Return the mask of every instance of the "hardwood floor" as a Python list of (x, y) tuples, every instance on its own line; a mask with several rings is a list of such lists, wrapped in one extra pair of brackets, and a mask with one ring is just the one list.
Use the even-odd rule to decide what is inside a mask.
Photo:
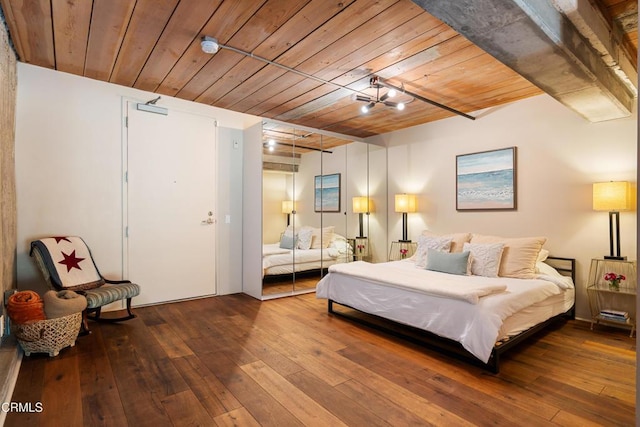
[(244, 426), (347, 425), (354, 426), (461, 425), (491, 425), (630, 426), (635, 424), (635, 342), (626, 331), (601, 327), (592, 332), (586, 323), (575, 321), (559, 324), (504, 356), (500, 374), (494, 375), (480, 368), (327, 314), (325, 300), (317, 300), (314, 293), (263, 302), (239, 294), (136, 309), (139, 318), (120, 324), (91, 324), (93, 334), (79, 338), (75, 347), (62, 350), (57, 358), (39, 354), (24, 358), (12, 402), (42, 402), (42, 413), (8, 413), (5, 426), (172, 426), (195, 425)]

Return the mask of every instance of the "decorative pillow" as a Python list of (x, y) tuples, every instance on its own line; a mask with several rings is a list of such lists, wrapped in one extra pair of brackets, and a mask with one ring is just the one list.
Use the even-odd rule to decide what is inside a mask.
[(498, 275), (502, 277), (508, 277), (528, 279), (535, 278), (536, 272), (536, 261), (543, 245), (547, 241), (546, 237), (507, 238), (495, 236), (478, 235), (474, 234), (471, 239), (471, 243), (503, 243), (504, 247)]
[(292, 249), (297, 246), (297, 237), (292, 236), (289, 234), (285, 232), (281, 237), (279, 247), (283, 249)]
[(504, 247), (504, 243), (488, 243), (484, 244), (478, 243), (464, 243), (463, 250), (470, 252), (470, 270), (473, 275), (489, 277), (498, 277), (501, 259)]
[(334, 230), (334, 226), (329, 226), (321, 229), (317, 228), (312, 228), (312, 234), (311, 249), (326, 249), (333, 239)]
[(470, 253), (466, 251), (459, 253), (447, 253), (432, 249), (428, 249), (428, 252), (426, 269), (450, 274), (461, 275), (466, 275), (468, 267)]
[(427, 264), (428, 254), (428, 250), (432, 249), (443, 252), (449, 252), (452, 240), (452, 238), (419, 236), (417, 248), (413, 258), (417, 267), (421, 268), (425, 268)]
[(451, 244), (449, 252), (454, 253), (463, 251), (463, 246), (465, 242), (470, 242), (471, 237), (471, 233), (456, 233), (441, 235), (439, 235), (428, 230), (424, 230), (422, 233), (423, 236), (434, 237), (451, 238)]
[(550, 253), (548, 250), (543, 248), (544, 249), (541, 249), (536, 261), (536, 263), (543, 262), (547, 259)]
[(302, 227), (298, 233), (298, 241), (297, 248), (303, 250), (307, 250), (311, 248), (313, 233), (313, 229), (310, 227)]

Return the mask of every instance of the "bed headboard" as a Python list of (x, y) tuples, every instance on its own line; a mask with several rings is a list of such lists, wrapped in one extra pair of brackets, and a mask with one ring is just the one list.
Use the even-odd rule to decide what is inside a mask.
[(576, 275), (576, 259), (572, 258), (548, 256), (545, 262), (556, 269), (559, 272), (564, 275), (570, 276), (575, 285)]

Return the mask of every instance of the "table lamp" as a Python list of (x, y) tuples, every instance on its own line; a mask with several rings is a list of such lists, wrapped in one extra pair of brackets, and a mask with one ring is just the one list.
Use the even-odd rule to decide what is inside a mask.
[(290, 224), (290, 218), (291, 214), (295, 214), (295, 208), (294, 201), (290, 200), (284, 200), (286, 201), (282, 201), (282, 213), (286, 214), (287, 216), (287, 226), (291, 225)]
[(402, 213), (403, 225), (402, 224), (403, 236), (401, 242), (408, 242), (412, 241), (407, 238), (408, 234), (407, 225), (407, 214), (416, 212), (416, 196), (412, 194), (395, 194), (395, 212)]
[(371, 202), (368, 197), (364, 196), (357, 196), (352, 198), (352, 203), (353, 213), (359, 213), (359, 236), (360, 238), (364, 237), (363, 228), (363, 215), (371, 213)]
[[(593, 209), (599, 211), (609, 211), (610, 250), (610, 254), (604, 256), (605, 259), (626, 260), (626, 257), (620, 256), (620, 238), (619, 211), (630, 209), (630, 187), (628, 182), (624, 181), (619, 181), (615, 182), (601, 182), (593, 184)], [(615, 240), (616, 251), (614, 255), (614, 241)], [(615, 237), (614, 234), (614, 222), (615, 224)]]

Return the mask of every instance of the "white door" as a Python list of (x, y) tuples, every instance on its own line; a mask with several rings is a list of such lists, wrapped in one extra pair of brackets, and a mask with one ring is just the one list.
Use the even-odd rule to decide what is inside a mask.
[(149, 304), (216, 294), (215, 273), (215, 149), (216, 141), (215, 122), (212, 118), (170, 110), (167, 115), (138, 111), (135, 103), (127, 103), (128, 117), (125, 166), (126, 176), (125, 246), (127, 278), (141, 286), (141, 295), (133, 300), (135, 305)]

